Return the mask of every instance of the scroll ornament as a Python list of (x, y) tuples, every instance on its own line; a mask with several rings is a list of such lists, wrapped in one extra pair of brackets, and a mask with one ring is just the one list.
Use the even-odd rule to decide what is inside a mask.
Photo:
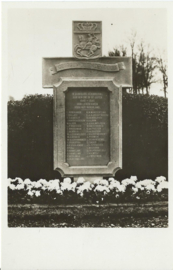
[(68, 62), (57, 64), (56, 64), (52, 67), (50, 67), (50, 71), (51, 75), (53, 75), (59, 72), (64, 70), (75, 69), (84, 69), (95, 70), (102, 71), (113, 72), (117, 72), (121, 70), (125, 70), (126, 69), (124, 63), (125, 62), (121, 62), (114, 64), (107, 64), (92, 62), (87, 62), (81, 61), (79, 62)]

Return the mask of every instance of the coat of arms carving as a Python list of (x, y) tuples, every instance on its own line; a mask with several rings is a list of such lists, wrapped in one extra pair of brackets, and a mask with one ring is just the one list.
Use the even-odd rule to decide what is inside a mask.
[(101, 37), (102, 39), (101, 33), (102, 29), (101, 28), (101, 22), (73, 22), (73, 56), (78, 58), (87, 59), (92, 59), (97, 58), (102, 56), (102, 42)]

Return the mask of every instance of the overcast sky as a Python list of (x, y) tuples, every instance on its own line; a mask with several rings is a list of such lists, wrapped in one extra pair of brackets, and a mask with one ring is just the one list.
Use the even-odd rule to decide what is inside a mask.
[[(150, 44), (156, 50), (167, 50), (167, 30), (166, 9), (163, 8), (159, 9), (154, 8), (142, 9), (137, 8), (125, 9), (114, 8), (108, 9), (60, 9), (56, 8), (52, 9), (50, 3), (50, 8), (39, 8), (35, 9), (31, 8), (14, 9), (10, 9), (8, 13), (8, 95), (12, 96), (16, 99), (21, 99), (25, 94), (46, 93), (53, 93), (52, 89), (42, 89), (42, 57), (72, 57), (72, 20), (102, 20), (102, 32), (103, 55), (108, 55), (108, 51), (112, 50), (117, 45), (122, 44), (126, 45), (127, 38), (132, 28), (135, 29), (138, 35), (138, 41), (142, 38), (145, 42)], [(160, 90), (162, 85), (153, 85), (153, 89), (150, 93), (164, 95)]]

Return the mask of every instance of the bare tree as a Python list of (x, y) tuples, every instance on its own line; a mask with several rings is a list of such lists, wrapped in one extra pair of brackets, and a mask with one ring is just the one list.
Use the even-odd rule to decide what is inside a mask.
[(137, 34), (136, 30), (132, 29), (129, 37), (128, 38), (128, 42), (130, 46), (131, 50), (132, 64), (133, 80), (133, 93), (137, 94), (139, 86), (138, 88), (138, 85), (139, 78), (138, 73), (138, 67), (137, 52), (136, 54), (135, 49)]
[(146, 47), (144, 41), (141, 41), (141, 42), (138, 47), (138, 80), (139, 78), (138, 86), (142, 91), (142, 93), (144, 93), (144, 89), (146, 90), (146, 94), (150, 95), (149, 94), (150, 88), (153, 83), (157, 82), (157, 80), (155, 80), (155, 71), (157, 66), (156, 59), (152, 54), (153, 54), (153, 50), (151, 50), (149, 45), (147, 46)]
[(164, 57), (159, 56), (157, 59), (157, 64), (158, 64), (157, 66), (162, 75), (163, 89), (164, 94), (165, 98), (166, 98), (168, 83), (167, 67), (167, 63), (166, 59), (162, 58)]
[(131, 55), (133, 59), (134, 55), (136, 40), (137, 34), (136, 30), (132, 29), (130, 34), (128, 38), (128, 43), (130, 44), (131, 50)]
[[(151, 85), (157, 81), (155, 78), (155, 71), (157, 67), (157, 62), (155, 56), (153, 56), (153, 50), (151, 50), (150, 45), (146, 46), (144, 41), (142, 40), (139, 45), (137, 42), (137, 32), (134, 30), (132, 30), (129, 37), (128, 36), (127, 41), (130, 47), (132, 60), (133, 85), (133, 86), (132, 90), (134, 94), (140, 93), (141, 90), (144, 95), (144, 89), (149, 96)], [(109, 51), (109, 56), (126, 56), (127, 54), (127, 48), (122, 45), (113, 49), (115, 50), (110, 52)], [(160, 68), (162, 73), (164, 72), (163, 69), (163, 65), (161, 68), (161, 62), (159, 62)], [(164, 77), (164, 81), (166, 82), (166, 77)]]
[(127, 55), (127, 48), (123, 46), (125, 45), (120, 45), (122, 46), (118, 46), (113, 49), (113, 51), (109, 51), (109, 56), (122, 56), (123, 57)]

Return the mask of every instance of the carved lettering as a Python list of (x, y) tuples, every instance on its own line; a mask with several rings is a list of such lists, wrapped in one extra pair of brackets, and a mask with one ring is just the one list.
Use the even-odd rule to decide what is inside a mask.
[(69, 88), (65, 95), (66, 103), (66, 162), (71, 166), (88, 166), (107, 165), (109, 161), (110, 145), (109, 146), (110, 140), (109, 125), (110, 120), (109, 103), (109, 91), (105, 88)]
[(53, 67), (50, 68), (50, 71), (52, 75), (53, 75), (61, 71), (71, 69), (84, 69), (97, 70), (111, 72), (117, 72), (121, 70), (125, 70), (126, 69), (124, 64), (125, 63), (121, 62), (114, 64), (106, 64), (90, 62), (65, 62), (67, 63), (63, 63), (57, 64)]

